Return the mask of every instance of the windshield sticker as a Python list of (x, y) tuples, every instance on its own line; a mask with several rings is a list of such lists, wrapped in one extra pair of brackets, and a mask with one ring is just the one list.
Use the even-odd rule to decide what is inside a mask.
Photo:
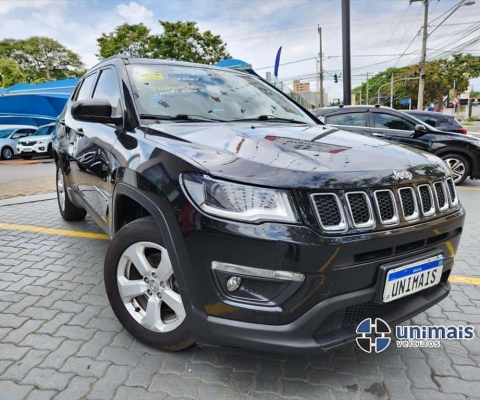
[(168, 78), (175, 79), (177, 79), (181, 81), (190, 81), (197, 82), (203, 79), (203, 76), (196, 75), (192, 74), (174, 73), (170, 73), (172, 74), (168, 74)]
[(145, 83), (149, 82), (150, 81), (161, 81), (165, 79), (164, 75), (160, 72), (154, 72), (152, 73), (145, 73), (141, 74), (141, 81)]

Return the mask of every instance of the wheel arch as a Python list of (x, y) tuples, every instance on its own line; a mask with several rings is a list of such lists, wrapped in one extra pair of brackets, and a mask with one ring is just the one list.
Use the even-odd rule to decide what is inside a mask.
[(121, 225), (118, 217), (119, 207), (126, 198), (135, 203), (153, 217), (158, 227), (166, 248), (169, 253), (175, 275), (180, 287), (184, 301), (187, 300), (186, 304), (191, 305), (182, 265), (187, 265), (190, 263), (189, 258), (179, 224), (167, 199), (151, 192), (146, 193), (141, 190), (121, 182), (116, 184), (113, 196), (112, 207), (111, 233), (113, 237), (121, 228)]

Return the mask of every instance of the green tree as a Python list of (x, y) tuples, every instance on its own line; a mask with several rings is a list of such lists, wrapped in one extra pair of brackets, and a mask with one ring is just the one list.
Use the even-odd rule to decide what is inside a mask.
[(25, 76), (21, 70), (20, 67), (13, 59), (4, 57), (0, 57), (0, 87), (6, 88), (18, 83), (25, 81)]
[[(425, 88), (425, 94), (424, 96), (425, 104), (436, 102), (441, 105), (443, 104), (443, 99), (454, 86), (461, 92), (468, 89), (469, 80), (480, 76), (480, 57), (468, 54), (464, 55), (458, 54), (449, 58), (430, 61), (426, 63)], [(394, 94), (397, 98), (392, 107), (398, 108), (402, 108), (399, 102), (401, 99), (408, 98), (412, 99), (412, 105), (416, 106), (418, 98), (418, 80), (414, 79), (408, 80), (401, 80), (404, 78), (412, 78), (419, 77), (419, 65), (413, 65), (400, 68), (390, 68), (381, 72), (369, 79), (369, 90), (370, 104), (376, 103), (377, 92), (381, 84), (381, 104), (390, 105), (390, 83), (392, 72), (395, 80), (401, 81), (394, 83)], [(364, 99), (366, 92), (366, 83), (364, 83), (353, 90), (358, 99), (361, 91)]]
[(83, 71), (84, 65), (78, 54), (68, 49), (57, 41), (51, 38), (34, 36), (29, 38), (20, 40), (10, 39), (6, 39), (0, 42), (0, 56), (11, 58), (18, 64), (26, 79), (30, 82), (48, 81), (54, 79), (64, 79), (73, 76), (79, 76)]
[(150, 34), (150, 29), (141, 23), (139, 24), (131, 24), (125, 23), (116, 27), (114, 31), (107, 34), (106, 33), (102, 33), (101, 37), (97, 38), (97, 44), (99, 48), (99, 53), (95, 55), (101, 59), (107, 58), (115, 54), (121, 53), (133, 57), (151, 58), (152, 54), (151, 45), (152, 36)]
[(226, 45), (219, 35), (215, 35), (209, 30), (201, 32), (195, 22), (178, 22), (159, 21), (163, 28), (163, 33), (159, 35), (152, 35), (149, 28), (141, 24), (124, 24), (117, 27), (114, 31), (107, 34), (103, 33), (97, 40), (99, 48), (98, 57), (102, 59), (120, 53), (126, 54), (131, 57), (157, 58), (211, 64), (223, 59), (231, 57), (227, 50)]
[(153, 39), (152, 43), (155, 57), (208, 64), (212, 64), (226, 58), (232, 58), (226, 49), (226, 45), (219, 35), (215, 35), (210, 31), (201, 32), (195, 22), (185, 22), (179, 21), (175, 22), (159, 21), (163, 28), (163, 33)]

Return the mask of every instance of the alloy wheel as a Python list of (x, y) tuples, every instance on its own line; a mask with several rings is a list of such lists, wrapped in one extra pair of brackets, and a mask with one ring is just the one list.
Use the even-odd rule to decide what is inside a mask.
[(466, 173), (466, 167), (464, 163), (460, 160), (455, 158), (448, 158), (444, 160), (450, 168), (451, 168), (453, 177), (454, 183), (457, 183), (461, 181)]
[(5, 159), (9, 160), (10, 159), (13, 157), (13, 153), (10, 148), (4, 148), (2, 152), (2, 158)]
[(167, 250), (158, 244), (150, 242), (139, 242), (131, 245), (125, 250), (120, 258), (117, 269), (117, 284), (120, 296), (127, 311), (140, 325), (149, 330), (158, 333), (165, 333), (173, 331), (182, 324), (186, 316), (184, 307), (174, 275), (170, 259)]
[(63, 212), (65, 209), (65, 196), (66, 196), (64, 184), (64, 179), (62, 171), (59, 168), (57, 176), (57, 191), (60, 207)]

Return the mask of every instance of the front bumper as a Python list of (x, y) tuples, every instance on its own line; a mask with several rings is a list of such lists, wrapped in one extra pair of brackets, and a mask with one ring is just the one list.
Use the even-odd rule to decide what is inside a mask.
[(17, 155), (33, 155), (40, 154), (38, 155), (47, 154), (48, 152), (48, 143), (46, 144), (37, 145), (31, 146), (27, 146), (17, 145), (16, 152), (17, 150)]
[[(367, 317), (380, 317), (392, 325), (398, 324), (434, 305), (447, 296), (449, 291), (448, 277), (453, 266), (455, 253), (459, 243), (465, 216), (464, 210), (460, 207), (456, 212), (424, 223), (385, 231), (331, 238), (325, 238), (306, 226), (289, 226), (277, 224), (243, 225), (219, 221), (197, 214), (192, 225), (184, 229), (183, 235), (191, 264), (184, 271), (190, 304), (189, 323), (196, 341), (202, 344), (250, 348), (260, 350), (299, 353), (303, 352), (324, 351), (354, 339), (357, 324)], [(212, 260), (258, 268), (297, 272), (305, 275), (305, 281), (279, 303), (245, 304), (228, 297), (220, 290), (211, 268)], [(375, 303), (375, 296), (383, 282), (379, 282), (378, 273), (381, 266), (400, 261), (406, 264), (428, 258), (433, 254), (442, 254), (445, 260), (440, 283), (434, 287), (386, 304)]]

